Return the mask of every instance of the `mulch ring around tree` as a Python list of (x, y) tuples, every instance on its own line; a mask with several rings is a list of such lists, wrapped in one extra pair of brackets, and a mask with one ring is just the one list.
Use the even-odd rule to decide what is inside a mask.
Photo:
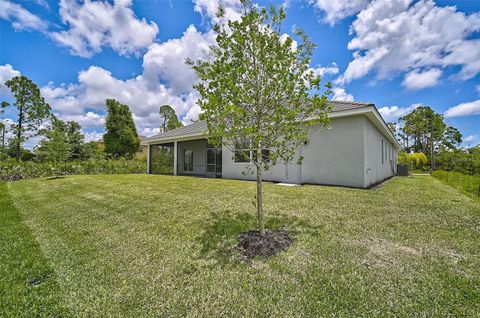
[(248, 261), (257, 256), (268, 257), (275, 255), (285, 250), (293, 243), (293, 239), (287, 231), (283, 230), (267, 230), (264, 236), (260, 236), (259, 231), (250, 231), (242, 233), (238, 236), (238, 243), (236, 247), (240, 254), (242, 261)]

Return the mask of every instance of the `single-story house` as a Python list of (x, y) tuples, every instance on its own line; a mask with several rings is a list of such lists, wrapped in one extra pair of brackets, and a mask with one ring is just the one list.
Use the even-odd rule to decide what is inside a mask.
[[(308, 128), (309, 140), (297, 149), (298, 156), (303, 156), (303, 162), (277, 163), (271, 170), (264, 172), (264, 180), (269, 181), (302, 184), (313, 184), (336, 185), (361, 188), (367, 188), (396, 174), (397, 152), (400, 146), (394, 135), (381, 116), (374, 104), (342, 101), (331, 101), (332, 107), (329, 113), (330, 129), (315, 129), (315, 126)], [(254, 180), (255, 176), (245, 172), (249, 163), (226, 148), (216, 148), (208, 143), (208, 129), (205, 122), (199, 121), (192, 124), (182, 127), (148, 138), (144, 141), (148, 146), (148, 173), (155, 174), (190, 175), (218, 178)]]

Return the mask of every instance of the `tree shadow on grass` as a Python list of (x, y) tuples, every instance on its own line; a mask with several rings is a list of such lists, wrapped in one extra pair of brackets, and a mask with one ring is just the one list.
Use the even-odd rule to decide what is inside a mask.
[(44, 179), (45, 181), (58, 180), (66, 178), (66, 176), (51, 176), (53, 177), (48, 177)]
[[(238, 264), (239, 257), (236, 248), (238, 236), (243, 232), (258, 229), (256, 214), (243, 212), (234, 212), (230, 210), (220, 212), (212, 212), (209, 217), (205, 221), (203, 231), (197, 241), (200, 245), (200, 258), (205, 259), (214, 259), (217, 263), (223, 267)], [(266, 216), (266, 228), (274, 230), (283, 229), (288, 231), (293, 237), (295, 242), (295, 236), (299, 234), (316, 235), (320, 234), (321, 226), (315, 226), (306, 220), (286, 213), (274, 213)]]

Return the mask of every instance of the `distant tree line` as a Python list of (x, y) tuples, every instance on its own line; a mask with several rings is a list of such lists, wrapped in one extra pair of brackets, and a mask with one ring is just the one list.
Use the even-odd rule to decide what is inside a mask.
[(456, 128), (447, 124), (444, 119), (443, 115), (435, 112), (431, 107), (425, 106), (420, 106), (408, 114), (400, 118), (397, 122), (389, 123), (388, 125), (402, 146), (401, 152), (399, 154), (399, 163), (409, 163), (415, 169), (427, 171), (431, 169), (433, 159), (433, 168), (436, 170), (457, 171), (466, 174), (480, 174), (480, 145), (468, 148), (464, 148), (460, 147), (463, 137), (460, 131)]
[[(16, 121), (8, 127), (0, 121), (0, 160), (4, 160), (10, 157), (18, 161), (42, 161), (52, 162), (57, 168), (62, 162), (73, 161), (81, 161), (93, 159), (133, 159), (140, 150), (140, 141), (134, 121), (129, 106), (112, 99), (106, 99), (106, 108), (107, 112), (103, 142), (95, 141), (85, 142), (85, 138), (81, 131), (81, 127), (76, 121), (62, 121), (54, 115), (49, 104), (44, 100), (37, 85), (25, 76), (16, 76), (4, 83), (10, 90), (14, 100), (12, 104), (5, 101), (0, 104), (0, 116), (7, 108), (16, 115)], [(176, 128), (182, 125), (178, 119), (173, 108), (167, 104), (160, 107), (161, 124), (160, 131), (165, 131)], [(31, 151), (24, 148), (24, 144), (31, 138), (41, 136), (39, 144)], [(6, 135), (10, 136), (7, 141)]]

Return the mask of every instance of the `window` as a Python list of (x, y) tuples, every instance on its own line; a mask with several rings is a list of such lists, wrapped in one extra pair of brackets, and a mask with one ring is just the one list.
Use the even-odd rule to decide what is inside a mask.
[(382, 147), (381, 152), (382, 160), (382, 164), (384, 164), (384, 159), (385, 161), (384, 154), (384, 142), (382, 138), (381, 143)]
[(184, 149), (184, 166), (183, 168), (184, 172), (193, 172), (193, 150), (191, 149)]
[(387, 151), (388, 145), (385, 141), (385, 145), (384, 154), (385, 160), (387, 160)]
[[(268, 149), (263, 149), (262, 152), (262, 160), (266, 162), (269, 162), (270, 160), (270, 150)], [(254, 151), (252, 155), (252, 158), (255, 162), (256, 158), (256, 151)]]
[(249, 162), (250, 155), (250, 151), (248, 145), (248, 141), (244, 141), (240, 143), (236, 143), (235, 147), (234, 156), (234, 162), (239, 163)]

